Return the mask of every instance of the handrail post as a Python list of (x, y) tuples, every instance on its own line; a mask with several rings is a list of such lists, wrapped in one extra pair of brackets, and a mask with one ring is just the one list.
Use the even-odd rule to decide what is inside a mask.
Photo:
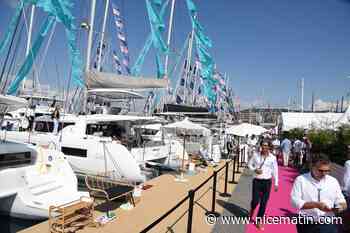
[(194, 202), (195, 191), (191, 189), (191, 191), (190, 189), (188, 193), (189, 199), (189, 203), (188, 216), (187, 229), (187, 233), (191, 233), (192, 231), (193, 212)]
[(240, 161), (241, 157), (241, 151), (238, 147), (238, 149), (237, 152), (238, 150), (237, 157), (236, 172), (238, 175), (240, 173), (239, 168)]
[(224, 189), (224, 193), (221, 193), (220, 196), (223, 197), (230, 197), (231, 195), (227, 193), (227, 187), (228, 179), (228, 175), (229, 161), (226, 161), (225, 168), (225, 180)]
[(239, 166), (240, 168), (243, 167), (243, 162), (245, 155), (245, 147), (243, 147), (241, 151), (241, 160)]
[(206, 212), (207, 217), (209, 215), (213, 215), (217, 217), (221, 214), (215, 211), (216, 197), (216, 190), (217, 180), (217, 176), (218, 172), (216, 171), (214, 171), (213, 182), (212, 193), (213, 191), (212, 196), (212, 207), (211, 211)]
[(237, 183), (235, 180), (235, 176), (236, 170), (235, 166), (236, 168), (236, 163), (237, 155), (234, 155), (233, 159), (232, 174), (232, 181), (231, 179), (230, 183), (234, 184), (238, 184)]

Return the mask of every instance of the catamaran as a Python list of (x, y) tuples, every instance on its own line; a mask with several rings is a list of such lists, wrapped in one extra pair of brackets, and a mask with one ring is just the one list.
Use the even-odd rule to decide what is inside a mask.
[[(49, 207), (52, 205), (58, 205), (70, 202), (78, 199), (82, 196), (88, 196), (88, 194), (77, 191), (77, 179), (65, 156), (59, 151), (29, 144), (12, 142), (3, 139), (7, 136), (4, 130), (1, 133), (2, 140), (0, 144), (0, 212), (15, 217), (29, 219), (44, 219), (48, 217)], [(0, 95), (1, 116), (3, 116), (8, 108), (16, 105), (19, 107), (25, 105), (26, 101), (17, 97)]]
[(70, 115), (66, 115), (61, 118), (59, 128), (63, 128), (58, 135), (52, 134), (53, 123), (51, 119), (45, 116), (36, 118), (34, 131), (8, 131), (7, 136), (8, 140), (37, 144), (44, 144), (59, 147), (66, 156), (71, 165), (76, 172), (86, 174), (94, 174), (106, 172), (113, 173), (114, 178), (137, 182), (142, 182), (145, 178), (142, 174), (140, 166), (147, 161), (162, 163), (169, 157), (169, 151), (163, 140), (157, 141), (148, 141), (144, 139), (134, 125), (137, 125), (156, 122), (160, 120), (158, 117), (145, 117), (125, 115), (93, 114), (95, 115), (82, 115), (78, 116)]

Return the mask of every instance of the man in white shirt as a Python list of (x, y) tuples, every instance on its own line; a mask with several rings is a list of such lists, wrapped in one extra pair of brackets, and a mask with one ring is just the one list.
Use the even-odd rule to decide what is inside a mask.
[(276, 136), (275, 138), (272, 142), (273, 149), (273, 153), (276, 157), (277, 161), (278, 162), (280, 151), (280, 141)]
[(350, 145), (348, 145), (347, 150), (347, 156), (348, 160), (345, 162), (344, 166), (345, 170), (343, 179), (344, 185), (343, 189), (348, 201), (349, 204), (350, 200)]
[(278, 189), (278, 167), (276, 157), (270, 153), (270, 146), (268, 142), (262, 140), (261, 147), (261, 153), (255, 153), (248, 163), (248, 168), (255, 172), (253, 182), (252, 200), (251, 203), (250, 217), (252, 217), (254, 211), (258, 204), (260, 204), (259, 209), (257, 216), (258, 217), (256, 225), (258, 229), (263, 230), (263, 227), (259, 221), (262, 219), (265, 213), (267, 203), (269, 198), (272, 182), (272, 177), (274, 177), (274, 181), (275, 191), (279, 190)]
[(294, 153), (295, 159), (295, 166), (297, 167), (301, 167), (302, 165), (303, 159), (303, 155), (302, 151), (304, 147), (303, 144), (303, 142), (298, 139), (296, 139), (293, 144)]
[[(327, 221), (331, 221), (335, 214), (345, 210), (347, 206), (338, 181), (333, 177), (327, 174), (330, 172), (330, 162), (327, 156), (322, 155), (317, 158), (313, 159), (312, 164), (311, 171), (297, 177), (293, 185), (291, 195), (291, 199), (293, 206), (299, 209), (299, 215), (304, 217), (309, 221), (297, 223), (297, 229), (298, 233), (338, 233), (338, 226), (334, 224), (321, 224)], [(315, 221), (312, 224), (311, 220)]]

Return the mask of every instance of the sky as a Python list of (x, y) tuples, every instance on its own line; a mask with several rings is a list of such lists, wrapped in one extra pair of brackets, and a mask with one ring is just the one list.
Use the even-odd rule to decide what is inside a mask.
[[(350, 0), (259, 0), (192, 0), (196, 3), (198, 10), (198, 17), (207, 34), (213, 42), (213, 46), (210, 50), (218, 69), (229, 76), (229, 83), (243, 105), (252, 106), (261, 105), (286, 106), (288, 102), (300, 102), (300, 79), (305, 78), (304, 108), (308, 108), (311, 103), (311, 98), (313, 91), (316, 99), (321, 99), (326, 102), (334, 102), (347, 94), (350, 90), (350, 51)], [(110, 0), (120, 7), (125, 22), (131, 60), (133, 64), (144, 44), (150, 29), (144, 0)], [(67, 47), (64, 32), (62, 26), (58, 24), (54, 33), (40, 72), (40, 82), (60, 86), (66, 85), (68, 78), (69, 68)], [(190, 20), (184, 0), (176, 0), (172, 40), (170, 47), (178, 53), (183, 46), (186, 37), (191, 29)], [(14, 11), (6, 2), (12, 0), (0, 0), (0, 39), (2, 39)], [(76, 0), (74, 11), (78, 25), (83, 21), (88, 19), (90, 4), (90, 0)], [(113, 48), (118, 48), (118, 41), (115, 36), (116, 32), (109, 13), (107, 32), (107, 39)], [(142, 72), (146, 76), (155, 76), (156, 72), (153, 53), (149, 53)], [(82, 55), (85, 60), (87, 34), (85, 30), (80, 29), (77, 36)], [(96, 31), (101, 30), (104, 1), (99, 0), (96, 12)], [(34, 36), (46, 15), (38, 10), (34, 32)], [(24, 54), (25, 34), (21, 38), (22, 46), (19, 50), (20, 54)], [(0, 57), (0, 62), (4, 61), (4, 53)], [(168, 21), (169, 13), (164, 17)], [(37, 66), (41, 67), (41, 60)]]

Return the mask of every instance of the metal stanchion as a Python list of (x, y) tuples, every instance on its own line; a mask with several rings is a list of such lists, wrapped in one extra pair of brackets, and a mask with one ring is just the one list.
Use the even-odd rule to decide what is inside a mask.
[(238, 146), (237, 153), (237, 160), (238, 158), (236, 169), (236, 173), (239, 174), (240, 173), (239, 169), (240, 165), (239, 167), (241, 156), (241, 152)]
[(209, 211), (206, 213), (207, 217), (209, 215), (213, 215), (217, 217), (221, 214), (215, 211), (216, 197), (216, 192), (217, 176), (218, 172), (216, 171), (214, 171), (213, 183), (212, 192), (213, 192), (212, 195), (212, 207), (211, 211)]
[(237, 184), (236, 180), (235, 182), (235, 176), (236, 170), (235, 166), (236, 168), (236, 160), (237, 156), (235, 154), (233, 158), (232, 174), (232, 181), (231, 179), (230, 183)]
[(187, 233), (191, 233), (192, 231), (193, 212), (194, 202), (195, 191), (191, 189), (188, 193), (189, 199), (189, 203), (188, 216), (187, 229)]
[(230, 197), (231, 195), (227, 193), (227, 189), (228, 177), (228, 173), (229, 161), (226, 161), (225, 168), (225, 180), (224, 193), (221, 193), (220, 196), (223, 197)]

